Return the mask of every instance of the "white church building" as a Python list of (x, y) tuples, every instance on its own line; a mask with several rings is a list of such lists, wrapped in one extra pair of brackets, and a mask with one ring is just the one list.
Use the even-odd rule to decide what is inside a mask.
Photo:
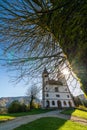
[[(42, 107), (45, 108), (62, 108), (69, 107), (73, 107), (75, 106), (70, 92), (65, 78), (64, 75), (62, 78), (58, 78), (58, 80), (51, 79), (49, 78), (49, 74), (47, 70), (45, 69), (47, 68), (45, 68), (42, 74), (43, 83), (42, 96)], [(59, 76), (60, 74), (60, 72), (59, 71), (58, 77), (61, 77)]]

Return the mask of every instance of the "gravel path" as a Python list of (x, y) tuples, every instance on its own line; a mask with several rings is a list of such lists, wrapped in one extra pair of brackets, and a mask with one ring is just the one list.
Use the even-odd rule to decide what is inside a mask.
[(25, 124), (33, 121), (40, 118), (45, 117), (58, 117), (64, 119), (66, 119), (81, 123), (82, 124), (87, 125), (87, 120), (72, 116), (70, 116), (58, 113), (61, 111), (57, 110), (55, 111), (53, 111), (41, 114), (34, 115), (30, 115), (26, 116), (18, 117), (13, 120), (2, 123), (0, 123), (0, 130), (12, 130), (17, 127), (23, 124)]

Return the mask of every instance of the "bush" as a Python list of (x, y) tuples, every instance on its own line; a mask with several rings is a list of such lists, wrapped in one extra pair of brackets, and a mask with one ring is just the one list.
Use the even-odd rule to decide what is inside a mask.
[(27, 110), (27, 106), (25, 104), (21, 104), (20, 107), (20, 111), (22, 112), (26, 112)]
[(7, 112), (7, 108), (6, 107), (2, 107), (1, 109), (0, 107), (0, 114), (6, 114)]
[(33, 100), (31, 107), (32, 105), (32, 109), (36, 108), (35, 109), (41, 108), (40, 104), (39, 103), (35, 103)]
[(8, 108), (8, 112), (11, 113), (24, 112), (28, 111), (27, 110), (27, 108), (25, 104), (20, 104), (20, 102), (18, 101), (13, 101)]

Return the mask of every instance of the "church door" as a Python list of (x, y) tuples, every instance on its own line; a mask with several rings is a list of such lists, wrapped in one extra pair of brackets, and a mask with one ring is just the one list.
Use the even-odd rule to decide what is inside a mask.
[(59, 109), (62, 108), (61, 101), (59, 100), (58, 99), (57, 104)]

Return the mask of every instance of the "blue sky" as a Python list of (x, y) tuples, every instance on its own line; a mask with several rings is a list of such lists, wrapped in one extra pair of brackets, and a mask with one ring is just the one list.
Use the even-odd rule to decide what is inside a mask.
[[(31, 87), (31, 83), (29, 79), (29, 84), (26, 85), (28, 86), (25, 86), (23, 82), (19, 83), (20, 84), (15, 85), (15, 83), (11, 82), (11, 75), (15, 75), (15, 73), (13, 72), (6, 71), (9, 69), (5, 66), (0, 66), (0, 97), (11, 97), (22, 96), (26, 96), (27, 89), (28, 89), (30, 85)], [(69, 87), (71, 91), (75, 96), (81, 94), (82, 94), (82, 92), (80, 88), (80, 87), (79, 83), (78, 86), (75, 88), (74, 89), (75, 84), (75, 80), (72, 84), (72, 86), (69, 85)], [(0, 55), (1, 55), (2, 52), (0, 48)], [(2, 59), (4, 58), (0, 56), (0, 58), (1, 59)], [(0, 61), (0, 63), (3, 63), (3, 61)], [(35, 80), (34, 78), (33, 82), (33, 84)], [(41, 87), (41, 84), (40, 85)]]
[(16, 85), (15, 83), (11, 82), (11, 77), (12, 73), (14, 75), (16, 74), (13, 72), (6, 71), (9, 69), (5, 66), (2, 66), (2, 65), (4, 61), (2, 60), (1, 59), (6, 58), (2, 56), (3, 51), (2, 51), (1, 47), (0, 49), (0, 97), (11, 97), (22, 96), (26, 96), (26, 92), (29, 86), (28, 85), (26, 86), (25, 87), (23, 83), (20, 83)]
[[(0, 66), (0, 97), (11, 97), (22, 96), (26, 96), (27, 88), (28, 90), (29, 85), (25, 86), (24, 85), (23, 83), (19, 83), (18, 85), (13, 85), (15, 84), (11, 82), (10, 79), (9, 74), (10, 76), (10, 72), (8, 72), (7, 73), (6, 68)], [(70, 88), (71, 90), (74, 94), (75, 95), (82, 93), (79, 87), (79, 84), (78, 86), (76, 89), (75, 88), (73, 92), (73, 87), (71, 86)], [(74, 87), (74, 84), (73, 85)]]
[(22, 83), (18, 84), (19, 85), (14, 85), (14, 83), (10, 82), (10, 76), (9, 78), (10, 73), (6, 71), (7, 70), (2, 67), (0, 67), (0, 97), (12, 97), (21, 96), (25, 96), (26, 94), (26, 93), (28, 86), (25, 87)]
[[(27, 88), (29, 87), (28, 84), (25, 88), (24, 84), (21, 83), (15, 86), (14, 85), (12, 82), (9, 82), (10, 79), (9, 74), (10, 76), (10, 72), (8, 72), (7, 73), (6, 68), (0, 66), (0, 97), (6, 97), (21, 96), (26, 95)], [(80, 89), (78, 87), (78, 91), (76, 90), (74, 91), (77, 91), (73, 93), (80, 93)], [(0, 49), (0, 53), (1, 55), (1, 51)], [(10, 58), (12, 58), (11, 56)]]

